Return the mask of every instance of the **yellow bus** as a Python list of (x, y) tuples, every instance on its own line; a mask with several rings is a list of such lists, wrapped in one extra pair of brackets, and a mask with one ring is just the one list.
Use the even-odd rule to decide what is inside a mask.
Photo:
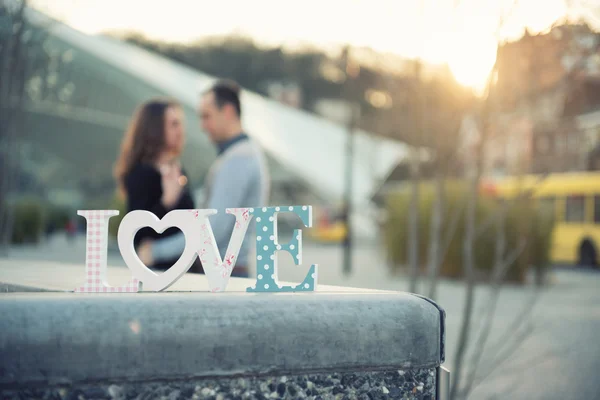
[(497, 180), (484, 181), (484, 191), (490, 191), (500, 197), (508, 199), (529, 193), (537, 201), (539, 206), (551, 210), (555, 218), (555, 225), (552, 237), (551, 262), (555, 263), (591, 266), (597, 266), (599, 262), (600, 244), (600, 172), (582, 172), (580, 173), (560, 173), (543, 176), (532, 175), (504, 178)]

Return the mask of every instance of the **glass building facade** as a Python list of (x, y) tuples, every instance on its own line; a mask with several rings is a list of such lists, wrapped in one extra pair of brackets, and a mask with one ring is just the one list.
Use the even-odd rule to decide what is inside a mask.
[[(188, 141), (182, 160), (194, 186), (201, 189), (203, 179), (217, 153), (200, 128), (195, 110), (200, 93), (211, 85), (214, 78), (145, 50), (109, 37), (86, 35), (30, 9), (30, 19), (50, 33), (42, 48), (45, 64), (44, 72), (30, 76), (26, 84), (25, 117), (21, 136), (22, 140), (61, 166), (45, 173), (39, 172), (49, 187), (65, 186), (82, 192), (84, 197), (105, 195), (115, 188), (112, 173), (122, 137), (131, 116), (138, 105), (154, 96), (174, 97), (184, 106)], [(250, 92), (242, 92), (243, 124), (248, 133), (263, 147), (268, 158), (272, 180), (272, 203), (288, 204), (302, 202), (339, 203), (343, 195), (347, 133), (344, 127), (305, 112), (288, 107)], [(364, 132), (356, 132), (355, 143), (353, 198), (358, 206), (369, 203), (371, 195), (390, 172), (407, 155), (407, 148), (399, 143), (374, 137)]]

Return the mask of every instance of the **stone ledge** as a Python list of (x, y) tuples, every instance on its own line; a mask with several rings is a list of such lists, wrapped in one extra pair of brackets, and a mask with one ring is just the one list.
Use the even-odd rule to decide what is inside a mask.
[(102, 382), (121, 382), (249, 376), (253, 377), (324, 372), (362, 371), (435, 368), (441, 364), (442, 352), (443, 313), (430, 302), (409, 293), (364, 292), (319, 292), (302, 294), (194, 293), (157, 293), (80, 295), (65, 293), (34, 293), (4, 294), (0, 296), (0, 385), (5, 388)]

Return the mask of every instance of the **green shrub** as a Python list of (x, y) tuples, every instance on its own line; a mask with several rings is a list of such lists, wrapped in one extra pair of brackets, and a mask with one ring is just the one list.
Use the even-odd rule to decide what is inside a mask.
[(38, 242), (44, 230), (46, 217), (43, 203), (39, 199), (33, 198), (22, 198), (13, 202), (10, 209), (13, 215), (13, 226), (11, 238), (12, 243), (16, 244), (33, 243)]
[[(508, 270), (505, 280), (513, 282), (523, 282), (528, 266), (533, 265), (543, 268), (548, 264), (551, 234), (553, 226), (551, 219), (536, 209), (533, 200), (520, 200), (509, 205), (505, 223), (506, 253), (511, 254), (524, 237), (526, 243), (524, 250)], [(463, 276), (463, 247), (465, 231), (465, 212), (467, 197), (467, 184), (463, 181), (446, 181), (445, 186), (445, 208), (442, 225), (442, 245), (443, 245), (452, 220), (458, 211), (460, 215), (459, 220), (440, 268), (441, 277), (459, 278)], [(408, 246), (408, 217), (410, 210), (410, 190), (407, 185), (407, 190), (389, 195), (385, 201), (389, 218), (386, 225), (384, 233), (386, 248), (393, 269), (407, 264)], [(427, 264), (431, 215), (434, 196), (434, 188), (432, 183), (427, 182), (420, 185), (419, 220), (419, 259), (423, 270)], [(492, 225), (477, 235), (474, 249), (476, 268), (485, 275), (489, 275), (493, 266), (497, 239), (496, 226)], [(499, 210), (500, 204), (498, 200), (480, 195), (476, 213), (476, 221), (480, 224)]]
[(46, 213), (45, 224), (45, 232), (51, 233), (56, 230), (63, 230), (69, 220), (76, 216), (76, 212), (72, 211), (68, 208), (64, 207), (50, 205), (46, 207), (45, 215)]

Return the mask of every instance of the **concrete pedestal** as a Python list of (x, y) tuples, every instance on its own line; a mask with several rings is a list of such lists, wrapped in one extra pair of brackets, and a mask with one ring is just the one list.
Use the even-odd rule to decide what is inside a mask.
[(299, 294), (199, 293), (76, 294), (72, 293), (9, 293), (0, 295), (0, 392), (6, 398), (161, 398), (234, 399), (293, 398), (334, 399), (399, 398), (420, 399), (435, 398), (437, 369), (444, 361), (444, 312), (428, 300), (411, 294), (362, 290), (340, 290)]

